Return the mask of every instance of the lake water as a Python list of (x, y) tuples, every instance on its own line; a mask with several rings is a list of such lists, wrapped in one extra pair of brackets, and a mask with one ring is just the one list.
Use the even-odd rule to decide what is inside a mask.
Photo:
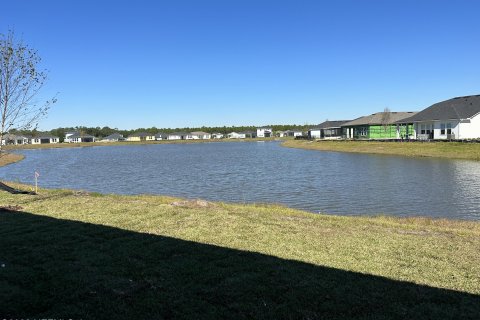
[(0, 179), (32, 183), (35, 170), (40, 173), (39, 181), (40, 187), (77, 189), (107, 193), (130, 194), (157, 194), (231, 202), (280, 203), (290, 207), (316, 212), (346, 215), (373, 214), (389, 214), (401, 216), (418, 215), (459, 219), (480, 220), (480, 162), (325, 152), (285, 148), (274, 142), (218, 142), (195, 144), (169, 144), (26, 150), (18, 151), (27, 157), (21, 162), (0, 168)]

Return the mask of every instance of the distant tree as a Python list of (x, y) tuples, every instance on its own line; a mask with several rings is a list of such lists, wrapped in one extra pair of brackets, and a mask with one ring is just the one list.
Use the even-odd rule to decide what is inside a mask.
[(385, 108), (382, 114), (381, 120), (381, 124), (384, 130), (384, 132), (387, 132), (387, 130), (389, 127), (391, 123), (391, 112), (389, 108), (387, 108), (389, 107)]
[[(41, 59), (36, 50), (33, 50), (22, 42), (15, 39), (13, 31), (9, 31), (6, 35), (0, 34), (0, 142), (3, 138), (4, 134), (8, 133), (11, 129), (24, 130), (28, 130), (37, 127), (39, 120), (46, 115), (51, 105), (56, 102), (56, 97), (38, 105), (34, 99), (47, 80), (47, 74), (45, 70), (38, 69)], [(0, 154), (1, 156), (2, 147), (0, 143)]]

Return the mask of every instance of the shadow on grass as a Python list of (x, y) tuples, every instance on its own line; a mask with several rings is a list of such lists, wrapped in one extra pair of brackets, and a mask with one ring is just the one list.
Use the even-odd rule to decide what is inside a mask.
[(64, 318), (68, 317), (90, 319), (200, 318), (271, 319), (441, 319), (478, 319), (480, 312), (480, 296), (390, 280), (385, 278), (328, 268), (295, 261), (291, 261), (256, 253), (236, 250), (160, 236), (144, 234), (103, 226), (39, 216), (22, 212), (0, 211), (0, 262), (6, 266), (0, 268), (0, 318)]

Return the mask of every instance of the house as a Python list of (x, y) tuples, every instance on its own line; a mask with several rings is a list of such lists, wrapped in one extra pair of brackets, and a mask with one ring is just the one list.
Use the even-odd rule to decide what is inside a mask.
[(192, 138), (189, 139), (209, 139), (211, 138), (211, 134), (206, 132), (192, 132), (188, 135)]
[(413, 124), (409, 123), (404, 126), (400, 126), (397, 122), (413, 116), (416, 112), (380, 112), (367, 116), (361, 117), (341, 125), (343, 137), (349, 139), (399, 139), (403, 136), (409, 137), (413, 130)]
[(224, 134), (220, 133), (212, 133), (211, 136), (212, 139), (220, 139), (224, 138)]
[(344, 120), (328, 121), (328, 120), (308, 130), (308, 135), (309, 139), (342, 139), (342, 125), (352, 120)]
[(299, 130), (288, 130), (284, 132), (284, 136), (289, 137), (298, 137), (303, 135), (303, 132)]
[(59, 143), (59, 137), (50, 134), (44, 133), (40, 133), (42, 134), (39, 134), (32, 136), (31, 141), (32, 144), (54, 144)]
[(76, 132), (71, 134), (67, 133), (66, 135), (65, 142), (74, 143), (91, 142), (95, 142), (96, 140), (96, 138), (94, 136), (86, 134)]
[(232, 132), (228, 134), (227, 133), (227, 138), (232, 139), (244, 139), (246, 138), (245, 133), (242, 133)]
[(155, 135), (152, 134), (147, 132), (139, 132), (128, 136), (126, 140), (129, 141), (155, 141)]
[(4, 135), (3, 135), (1, 143), (3, 145), (8, 145), (14, 144), (12, 145), (28, 144), (29, 142), (29, 138), (25, 136), (21, 135), (10, 134), (6, 134)]
[[(257, 136), (257, 132), (253, 131), (243, 131), (238, 133), (241, 135), (244, 135), (245, 138), (256, 138)], [(271, 132), (270, 133), (271, 135)]]
[[(469, 96), (458, 97), (437, 103), (404, 120), (413, 123), (414, 131), (414, 138), (421, 140), (434, 139), (438, 140), (465, 139), (476, 139), (480, 138), (480, 95), (473, 95)], [(404, 125), (402, 122), (400, 125)]]
[(114, 133), (108, 136), (103, 139), (102, 140), (102, 141), (107, 142), (113, 142), (124, 141), (125, 139), (122, 134), (116, 133)]
[(272, 137), (273, 135), (273, 129), (270, 127), (259, 127), (261, 128), (257, 128), (256, 133), (256, 137), (263, 138), (268, 137)]
[(184, 132), (175, 132), (167, 135), (167, 140), (185, 140), (189, 134), (190, 133)]
[(155, 135), (155, 140), (167, 140), (168, 135), (165, 133), (160, 132)]
[(72, 142), (71, 137), (73, 135), (78, 134), (78, 132), (74, 131), (69, 131), (71, 132), (66, 132), (65, 135), (64, 142), (69, 143), (71, 143)]

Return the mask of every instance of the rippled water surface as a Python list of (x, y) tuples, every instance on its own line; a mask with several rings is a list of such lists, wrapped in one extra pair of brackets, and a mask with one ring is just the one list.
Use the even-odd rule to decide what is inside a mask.
[(348, 215), (384, 213), (403, 216), (418, 215), (463, 219), (480, 220), (480, 162), (433, 159), (427, 159), (314, 151), (284, 148), (276, 142), (219, 142), (219, 143), (147, 145), (27, 150), (19, 151), (27, 157), (21, 162), (0, 168), (0, 177), (5, 180), (32, 183), (35, 169), (40, 173), (39, 183), (42, 187), (55, 188), (69, 188), (108, 193), (133, 194), (159, 194), (233, 202), (256, 202), (279, 203), (292, 207), (317, 212)]

